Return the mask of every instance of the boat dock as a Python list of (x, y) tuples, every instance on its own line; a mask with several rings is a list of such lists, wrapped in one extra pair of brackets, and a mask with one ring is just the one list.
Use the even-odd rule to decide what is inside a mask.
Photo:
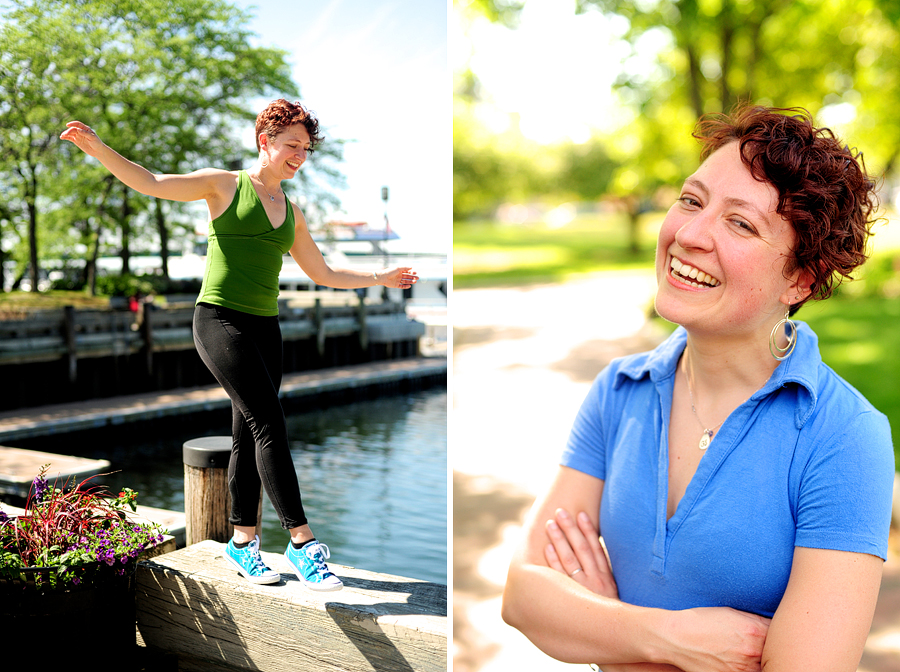
[(279, 584), (255, 585), (246, 581), (224, 561), (224, 544), (207, 540), (141, 563), (137, 572), (136, 606), (138, 634), (143, 646), (177, 660), (177, 669), (206, 670), (269, 670), (275, 672), (311, 669), (326, 671), (437, 672), (447, 670), (447, 586), (433, 583), (328, 563), (345, 585), (340, 592), (315, 593), (302, 586), (282, 554), (261, 553), (266, 564), (282, 575)]
[[(130, 422), (151, 421), (168, 417), (230, 408), (230, 401), (222, 388), (214, 384), (204, 386), (97, 399), (0, 412), (0, 445), (41, 436), (55, 435), (125, 424)], [(284, 376), (280, 395), (284, 400), (324, 394), (351, 394), (373, 387), (407, 385), (417, 381), (447, 379), (447, 358), (411, 358), (383, 361), (288, 374)]]

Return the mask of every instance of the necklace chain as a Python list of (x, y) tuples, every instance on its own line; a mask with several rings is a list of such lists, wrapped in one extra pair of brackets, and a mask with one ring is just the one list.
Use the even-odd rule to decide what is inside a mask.
[(259, 176), (257, 176), (257, 180), (263, 188), (266, 193), (269, 197), (271, 202), (275, 202), (275, 197), (270, 194), (267, 189), (264, 183)]
[(710, 444), (715, 432), (725, 421), (727, 417), (713, 427), (709, 428), (701, 420), (695, 406), (694, 401), (690, 376), (685, 363), (685, 375), (687, 382), (691, 403), (691, 409), (700, 426), (704, 430), (698, 445), (700, 450), (706, 450)]

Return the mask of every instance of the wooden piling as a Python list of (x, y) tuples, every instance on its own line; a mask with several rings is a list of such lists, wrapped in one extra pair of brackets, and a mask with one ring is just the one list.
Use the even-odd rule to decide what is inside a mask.
[[(226, 542), (233, 536), (233, 527), (229, 520), (231, 503), (227, 480), (227, 473), (232, 447), (232, 436), (211, 436), (192, 439), (184, 443), (183, 450), (186, 524), (185, 528), (186, 546), (205, 540)], [(260, 534), (262, 505), (261, 491), (258, 497), (256, 534)]]
[(184, 443), (183, 448), (186, 527), (186, 544), (190, 545), (206, 539), (227, 542), (233, 534), (233, 528), (228, 520), (230, 508), (230, 498), (227, 481), (227, 471), (231, 450), (231, 437), (215, 436), (192, 439)]

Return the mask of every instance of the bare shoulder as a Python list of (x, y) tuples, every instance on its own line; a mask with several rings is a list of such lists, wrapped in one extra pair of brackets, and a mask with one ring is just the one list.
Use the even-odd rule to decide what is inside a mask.
[(237, 181), (240, 171), (232, 171), (215, 168), (203, 168), (189, 174), (208, 185), (211, 190), (224, 194), (230, 191), (232, 196), (236, 189)]

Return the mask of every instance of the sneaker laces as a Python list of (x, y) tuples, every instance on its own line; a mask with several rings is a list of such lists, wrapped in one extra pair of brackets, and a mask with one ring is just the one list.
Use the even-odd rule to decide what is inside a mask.
[(305, 553), (307, 556), (313, 563), (317, 569), (325, 572), (329, 571), (324, 561), (330, 557), (330, 550), (327, 545), (317, 542), (305, 548)]
[(248, 554), (255, 570), (263, 572), (269, 569), (268, 568), (263, 561), (260, 554), (258, 541), (252, 540), (247, 547)]

